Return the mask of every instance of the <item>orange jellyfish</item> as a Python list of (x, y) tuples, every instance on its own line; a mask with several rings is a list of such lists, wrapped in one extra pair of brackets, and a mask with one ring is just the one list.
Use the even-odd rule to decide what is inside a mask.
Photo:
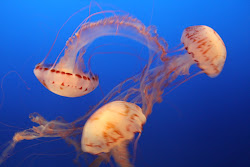
[(190, 66), (196, 63), (202, 71), (202, 73), (206, 73), (209, 77), (215, 77), (220, 74), (224, 65), (226, 58), (226, 54), (227, 54), (225, 45), (223, 41), (216, 31), (209, 27), (204, 25), (199, 25), (197, 26), (192, 26), (188, 27), (184, 30), (182, 35), (181, 40), (187, 53), (183, 55), (175, 56), (171, 63), (171, 68), (175, 70), (175, 75), (177, 76), (181, 74), (188, 74)]
[(148, 48), (157, 52), (162, 52), (162, 55), (166, 54), (167, 45), (164, 39), (158, 38), (155, 27), (151, 26), (147, 27), (140, 21), (137, 19), (127, 15), (116, 15), (93, 22), (87, 22), (89, 18), (95, 15), (105, 13), (114, 13), (114, 11), (104, 11), (95, 13), (86, 18), (80, 26), (79, 30), (70, 37), (66, 43), (64, 54), (58, 63), (53, 65), (48, 65), (44, 64), (44, 61), (35, 66), (34, 73), (35, 75), (42, 84), (49, 90), (54, 93), (62, 96), (71, 97), (77, 97), (82, 96), (89, 93), (95, 89), (99, 85), (99, 80), (98, 76), (92, 73), (90, 68), (88, 72), (83, 72), (84, 63), (83, 56), (86, 51), (88, 46), (96, 39), (103, 36), (122, 36), (139, 42), (147, 46)]
[(134, 103), (130, 103), (123, 101), (113, 101), (103, 106), (94, 113), (88, 120), (84, 126), (82, 136), (81, 145), (83, 152), (87, 152), (96, 155), (103, 153), (111, 153), (115, 160), (117, 164), (123, 167), (127, 167), (132, 166), (129, 160), (128, 143), (130, 143), (133, 138), (135, 133), (142, 133), (142, 126), (146, 123), (146, 118), (142, 112), (142, 109)]

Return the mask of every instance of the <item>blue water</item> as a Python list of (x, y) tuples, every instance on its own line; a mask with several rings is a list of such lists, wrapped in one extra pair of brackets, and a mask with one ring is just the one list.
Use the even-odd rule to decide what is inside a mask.
[[(148, 0), (143, 1), (135, 0), (118, 1), (106, 0), (99, 3), (105, 9), (118, 9), (126, 11), (139, 19), (146, 25), (156, 25), (159, 34), (168, 42), (170, 47), (174, 47), (180, 43), (181, 34), (184, 28), (194, 25), (207, 25), (216, 30), (223, 40), (227, 49), (227, 57), (223, 71), (217, 78), (212, 79), (203, 74), (191, 79), (166, 96), (161, 104), (156, 104), (143, 129), (142, 135), (139, 141), (135, 165), (145, 167), (181, 167), (186, 166), (195, 167), (228, 166), (237, 167), (250, 166), (250, 77), (249, 66), (250, 58), (248, 49), (250, 45), (250, 1), (246, 0), (235, 1), (227, 0), (214, 0), (206, 1), (194, 0), (184, 1)], [(1, 52), (0, 71), (1, 78), (9, 71), (17, 71), (25, 81), (27, 85), (22, 82), (14, 72), (9, 75), (3, 81), (3, 88), (5, 96), (3, 105), (0, 111), (0, 121), (16, 128), (0, 125), (0, 146), (11, 140), (15, 132), (35, 126), (28, 118), (29, 113), (38, 112), (50, 121), (58, 116), (62, 116), (68, 121), (72, 121), (86, 113), (90, 106), (95, 104), (103, 98), (101, 92), (98, 88), (93, 92), (80, 98), (67, 98), (56, 95), (50, 92), (42, 86), (33, 74), (33, 69), (37, 63), (41, 62), (47, 53), (53, 42), (57, 32), (68, 17), (84, 6), (89, 5), (90, 1), (76, 0), (68, 1), (56, 0), (52, 1), (48, 0), (38, 1), (28, 0), (24, 1), (18, 0), (0, 2), (0, 14), (1, 18), (0, 29), (1, 38), (0, 47)], [(40, 141), (24, 141), (19, 143), (14, 151), (14, 155), (7, 160), (2, 166), (14, 167), (18, 166), (23, 167), (32, 166), (36, 167), (45, 166), (76, 166), (73, 162), (75, 155), (74, 149), (62, 140), (51, 141), (29, 147), (42, 141), (49, 141), (55, 138), (45, 139), (41, 138)], [(140, 70), (139, 61), (136, 57), (125, 55), (99, 55), (94, 58), (92, 66), (94, 71), (99, 74), (101, 86), (105, 94), (118, 83)], [(48, 60), (52, 62), (63, 47), (67, 39), (82, 20), (88, 16), (88, 11), (83, 11), (71, 19), (62, 30)], [(139, 52), (142, 46), (135, 42), (117, 38), (104, 37), (92, 44), (97, 46), (107, 42), (113, 42), (127, 43)], [(93, 7), (92, 12), (97, 12), (99, 8)], [(83, 156), (80, 161), (84, 167)], [(101, 51), (106, 51), (111, 48), (105, 48)]]

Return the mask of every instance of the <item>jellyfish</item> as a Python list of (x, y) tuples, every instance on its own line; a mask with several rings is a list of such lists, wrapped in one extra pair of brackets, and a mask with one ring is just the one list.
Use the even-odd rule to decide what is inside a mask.
[(100, 108), (89, 118), (84, 126), (82, 136), (81, 143), (81, 147), (83, 152), (87, 152), (96, 155), (103, 153), (111, 153), (115, 160), (117, 164), (123, 167), (127, 167), (132, 166), (129, 160), (129, 154), (127, 146), (130, 141), (134, 138), (134, 133), (142, 133), (142, 127), (146, 121), (146, 116), (142, 113), (142, 109), (136, 104), (123, 101), (114, 101), (105, 105)]
[[(148, 65), (155, 68), (148, 69), (142, 80), (138, 82), (137, 87), (140, 86), (141, 91), (145, 91), (141, 96), (137, 96), (137, 99), (132, 99), (135, 103), (138, 99), (145, 106), (142, 108), (145, 115), (148, 116), (152, 111), (153, 104), (157, 102), (162, 102), (162, 97), (170, 92), (188, 80), (200, 74), (204, 73), (210, 77), (213, 78), (219, 75), (223, 68), (226, 58), (226, 54), (227, 54), (225, 45), (223, 41), (216, 31), (209, 27), (204, 25), (199, 25), (195, 26), (188, 27), (184, 30), (182, 34), (181, 41), (183, 43), (184, 47), (180, 49), (172, 51), (170, 48), (167, 52), (169, 53), (163, 57), (159, 57), (160, 62), (158, 61), (156, 66), (152, 65), (153, 61), (149, 61)], [(127, 91), (123, 91), (119, 98), (125, 94), (128, 95), (124, 97), (129, 97), (130, 94), (138, 93), (137, 89), (128, 89)], [(190, 73), (190, 67), (193, 65), (197, 65), (200, 71), (194, 73)], [(178, 52), (187, 51), (183, 54)], [(170, 55), (173, 51), (174, 55)]]
[(192, 26), (185, 28), (182, 34), (181, 41), (184, 45), (184, 49), (188, 52), (183, 55), (175, 56), (172, 60), (171, 65), (172, 70), (175, 70), (175, 76), (189, 74), (189, 70), (191, 65), (196, 64), (203, 71), (199, 73), (206, 73), (208, 76), (213, 78), (219, 75), (223, 68), (226, 58), (226, 54), (227, 54), (225, 45), (223, 41), (216, 31), (209, 27), (204, 25), (198, 25), (196, 26)]
[(72, 36), (68, 40), (64, 48), (64, 54), (56, 65), (56, 61), (53, 65), (48, 65), (44, 63), (45, 60), (35, 66), (34, 73), (38, 80), (49, 90), (54, 93), (62, 96), (71, 97), (77, 97), (85, 95), (91, 92), (98, 86), (99, 82), (98, 75), (94, 74), (91, 70), (89, 65), (89, 71), (85, 72), (83, 70), (85, 66), (84, 63), (83, 57), (89, 45), (95, 40), (100, 37), (105, 36), (120, 36), (131, 39), (143, 44), (152, 50), (157, 52), (161, 52), (162, 55), (166, 54), (167, 45), (164, 39), (158, 37), (155, 26), (146, 27), (142, 22), (135, 18), (131, 16), (127, 15), (116, 15), (99, 20), (91, 22), (87, 22), (92, 16), (104, 13), (114, 13), (114, 11), (104, 11), (95, 13), (86, 18), (80, 26), (79, 30), (75, 31)]

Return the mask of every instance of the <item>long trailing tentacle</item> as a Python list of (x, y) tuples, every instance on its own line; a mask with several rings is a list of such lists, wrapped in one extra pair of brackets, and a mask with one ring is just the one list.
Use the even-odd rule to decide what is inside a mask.
[(13, 73), (15, 73), (22, 82), (24, 83), (27, 90), (30, 90), (30, 88), (27, 83), (17, 71), (10, 71), (8, 72), (2, 77), (1, 82), (1, 97), (2, 95), (0, 105), (0, 110), (2, 109), (5, 97), (4, 89), (3, 87), (4, 81), (6, 77)]
[(4, 150), (0, 156), (0, 165), (10, 157), (14, 149), (17, 142), (18, 141), (11, 140), (13, 141), (9, 141), (6, 148)]
[(64, 23), (60, 28), (58, 31), (54, 41), (49, 51), (42, 62), (42, 64), (43, 64), (49, 55), (54, 46), (55, 43), (58, 37), (61, 30), (71, 18), (80, 12), (90, 7), (88, 6), (86, 6), (82, 8), (71, 15)]

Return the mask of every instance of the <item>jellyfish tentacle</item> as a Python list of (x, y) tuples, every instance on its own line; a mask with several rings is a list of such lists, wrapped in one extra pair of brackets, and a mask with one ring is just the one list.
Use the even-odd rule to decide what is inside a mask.
[(133, 154), (133, 160), (132, 162), (134, 165), (136, 157), (136, 152), (138, 144), (138, 142), (141, 136), (141, 133), (139, 133), (134, 143)]
[(1, 88), (0, 107), (0, 111), (2, 108), (4, 103), (5, 97), (5, 95), (3, 85), (6, 77), (13, 73), (15, 73), (18, 77), (24, 84), (27, 90), (30, 90), (30, 88), (27, 83), (17, 71), (10, 71), (8, 72), (2, 77), (1, 82), (0, 88)]
[(49, 55), (54, 46), (55, 42), (56, 42), (58, 37), (61, 30), (72, 17), (82, 11), (90, 7), (88, 6), (86, 6), (82, 8), (71, 15), (63, 24), (58, 31), (54, 41), (49, 51), (42, 62), (41, 63), (43, 64)]
[(10, 141), (8, 145), (2, 153), (0, 157), (0, 165), (10, 157), (14, 149), (17, 142), (13, 140), (11, 141)]

